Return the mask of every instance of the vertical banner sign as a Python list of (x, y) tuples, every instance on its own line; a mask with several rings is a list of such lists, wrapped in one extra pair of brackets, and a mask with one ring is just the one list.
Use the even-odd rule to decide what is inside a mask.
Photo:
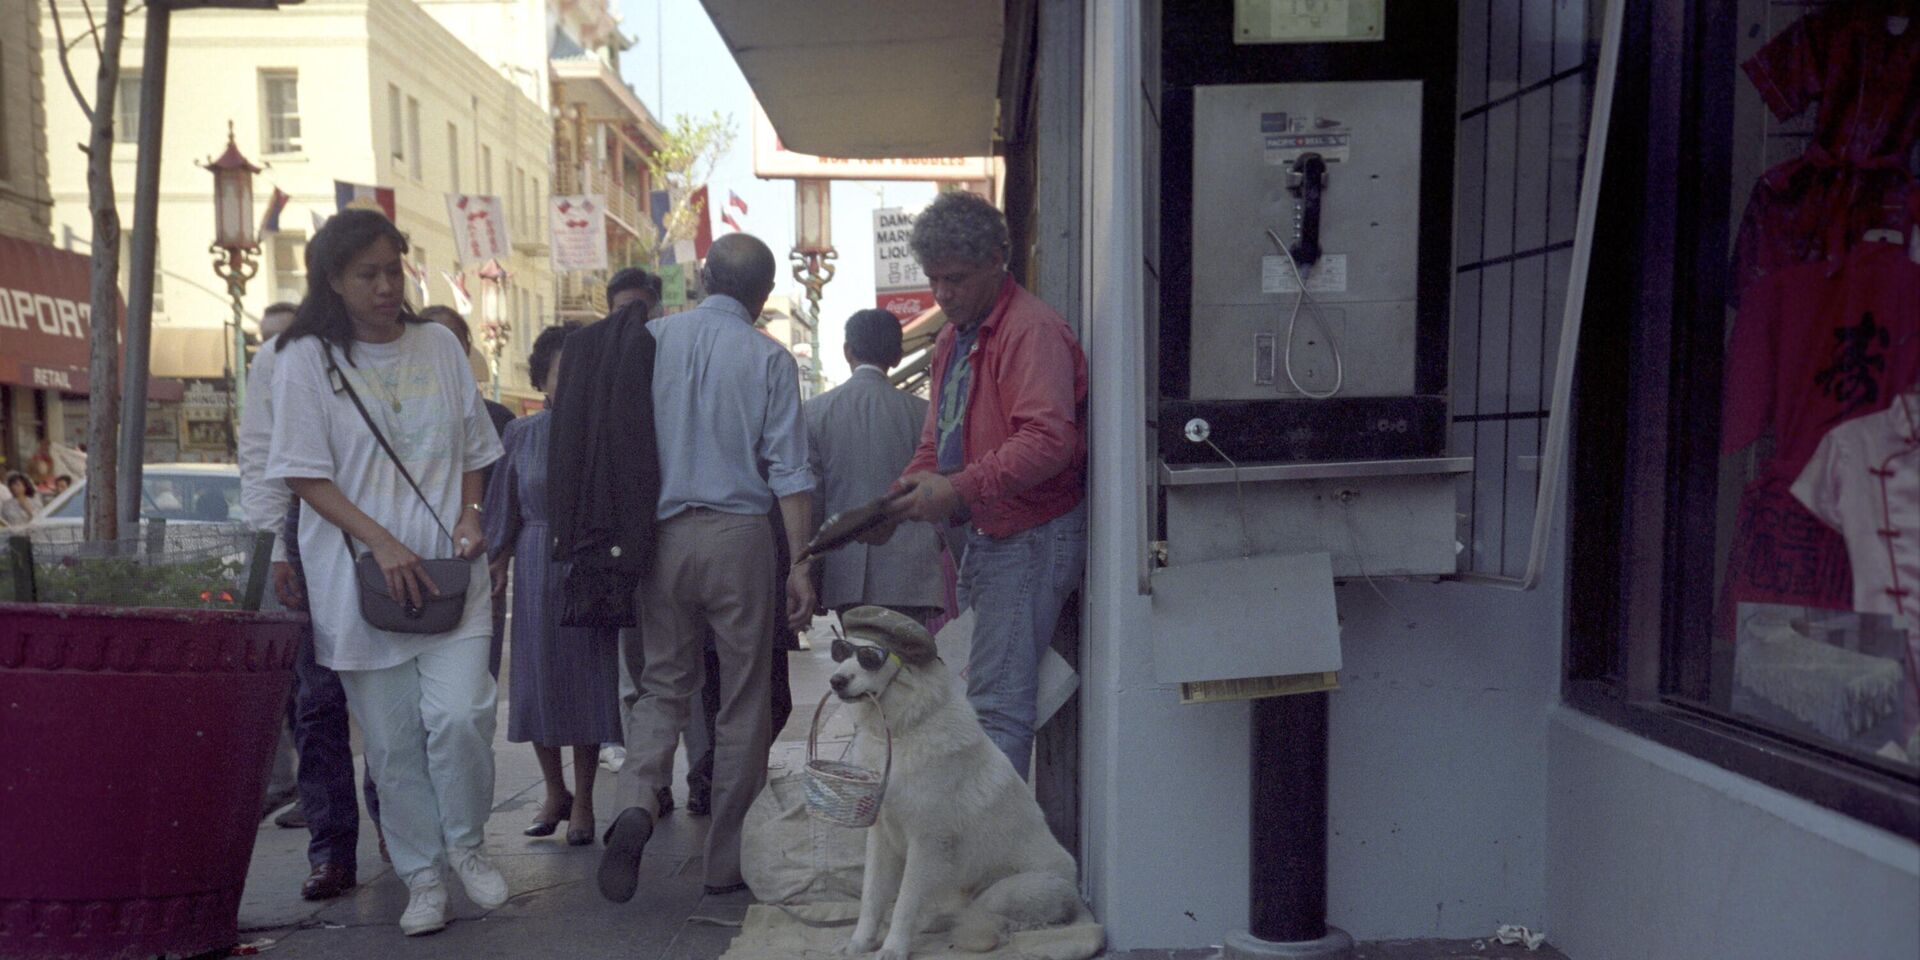
[(556, 272), (570, 272), (604, 270), (608, 265), (607, 238), (603, 195), (552, 196), (549, 221), (551, 230), (552, 266)]
[(898, 208), (881, 208), (874, 211), (876, 303), (878, 307), (889, 311), (904, 322), (934, 306), (930, 284), (912, 253), (909, 243), (915, 215)]
[(665, 264), (659, 268), (659, 274), (662, 281), (662, 307), (675, 307), (684, 306), (687, 301), (687, 289), (685, 268), (682, 264)]
[(509, 257), (510, 241), (503, 203), (499, 197), (468, 194), (446, 194), (451, 229), (455, 237), (460, 265), (463, 270), (485, 264), (489, 261)]

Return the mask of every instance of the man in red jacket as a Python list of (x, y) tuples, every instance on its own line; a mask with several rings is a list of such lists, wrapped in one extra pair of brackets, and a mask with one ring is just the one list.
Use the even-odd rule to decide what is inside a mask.
[[(1085, 496), (1087, 367), (1075, 335), (1057, 313), (1014, 281), (1006, 269), (1009, 246), (1006, 219), (987, 200), (957, 191), (940, 197), (916, 219), (910, 243), (949, 322), (937, 337), (931, 366), (931, 401), (919, 445), (899, 484), (906, 492), (893, 506), (894, 517), (954, 528), (947, 543), (959, 546), (959, 605), (975, 608), (976, 622), (966, 675), (969, 698), (990, 738), (1026, 777), (1034, 734), (1038, 670), (1065, 602), (1080, 587), (1086, 552)], [(893, 534), (891, 525), (872, 538), (882, 542)]]

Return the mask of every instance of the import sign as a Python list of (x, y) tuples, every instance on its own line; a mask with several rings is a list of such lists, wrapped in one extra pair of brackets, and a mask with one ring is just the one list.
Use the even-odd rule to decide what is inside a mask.
[(909, 242), (915, 215), (900, 208), (882, 208), (874, 211), (876, 303), (878, 307), (889, 311), (904, 322), (934, 306), (930, 284), (911, 250)]

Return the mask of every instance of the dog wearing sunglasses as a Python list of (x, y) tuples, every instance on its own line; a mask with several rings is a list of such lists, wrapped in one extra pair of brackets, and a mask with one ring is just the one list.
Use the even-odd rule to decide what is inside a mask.
[[(842, 955), (873, 955), (880, 960), (907, 960), (916, 932), (945, 932), (955, 948), (975, 952), (993, 951), (1017, 931), (1069, 924), (1086, 915), (1076, 887), (1076, 862), (1052, 835), (1031, 792), (1004, 755), (989, 741), (955, 674), (937, 656), (931, 635), (910, 617), (882, 608), (861, 606), (843, 615), (847, 636), (834, 642), (832, 653), (838, 664), (829, 682), (833, 692), (852, 709), (861, 763), (876, 772), (886, 767), (888, 725), (892, 733), (892, 768), (875, 824), (869, 830), (859, 918)], [(882, 942), (882, 922), (890, 903), (893, 913)]]

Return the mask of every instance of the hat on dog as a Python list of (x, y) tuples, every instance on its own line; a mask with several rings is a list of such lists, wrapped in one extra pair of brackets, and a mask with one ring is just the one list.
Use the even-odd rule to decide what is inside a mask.
[(936, 659), (938, 651), (933, 636), (919, 623), (902, 613), (879, 606), (866, 605), (853, 608), (842, 614), (841, 621), (849, 639), (868, 641), (896, 655), (908, 665), (922, 666)]

